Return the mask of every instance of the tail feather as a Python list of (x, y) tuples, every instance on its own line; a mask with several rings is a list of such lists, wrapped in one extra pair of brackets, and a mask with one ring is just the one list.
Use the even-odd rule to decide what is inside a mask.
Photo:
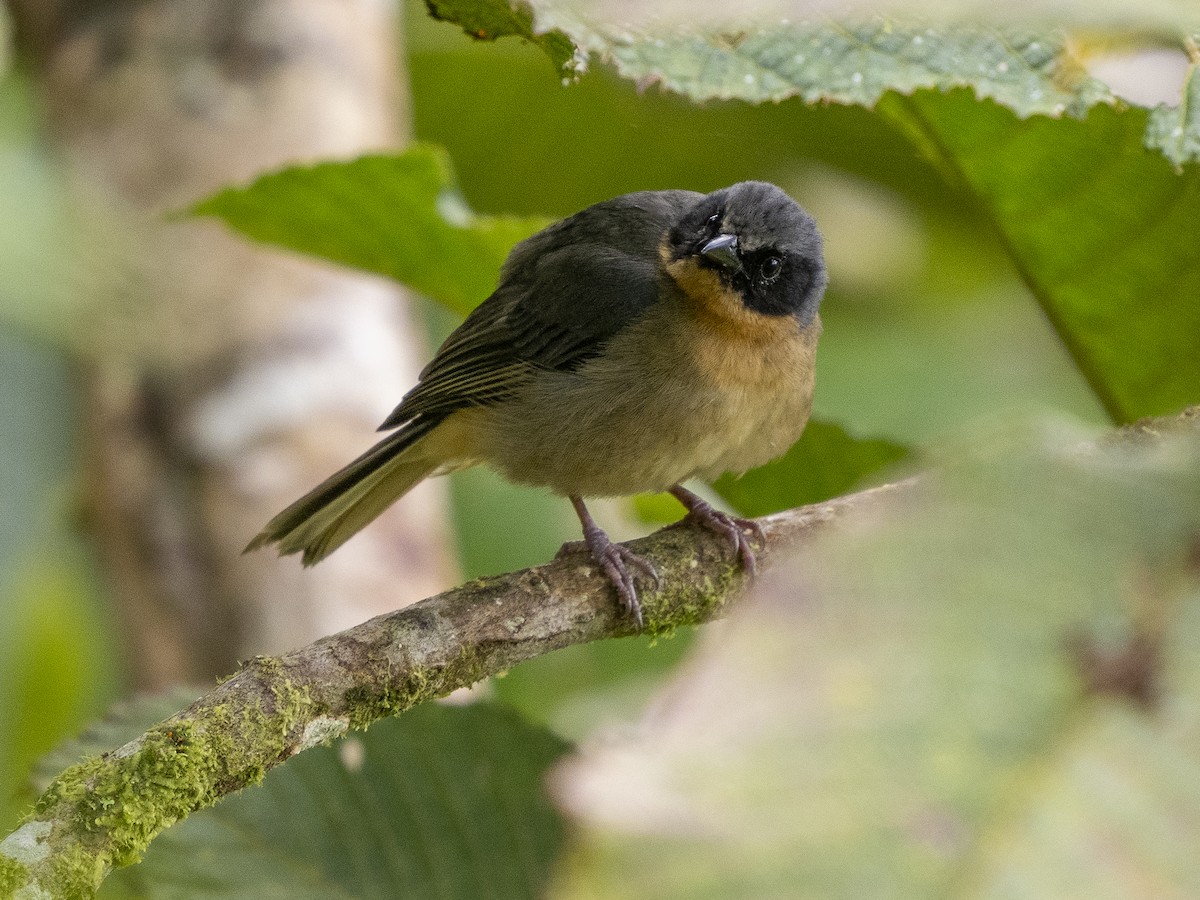
[(304, 566), (310, 566), (322, 560), (381, 513), (391, 504), (439, 467), (440, 461), (422, 452), (418, 442), (441, 422), (418, 419), (387, 437), (275, 516), (248, 545), (244, 553), (275, 543), (281, 555), (301, 553)]

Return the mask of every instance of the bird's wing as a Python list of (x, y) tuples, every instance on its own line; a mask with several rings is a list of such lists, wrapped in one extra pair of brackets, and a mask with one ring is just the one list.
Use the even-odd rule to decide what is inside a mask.
[(605, 342), (656, 302), (665, 282), (657, 250), (663, 234), (692, 195), (682, 192), (658, 192), (651, 194), (631, 195), (594, 206), (541, 232), (515, 248), (507, 261), (499, 288), (452, 333), (381, 429), (394, 428), (420, 415), (440, 417), (466, 406), (488, 405), (502, 401), (538, 370), (572, 370), (599, 353)]

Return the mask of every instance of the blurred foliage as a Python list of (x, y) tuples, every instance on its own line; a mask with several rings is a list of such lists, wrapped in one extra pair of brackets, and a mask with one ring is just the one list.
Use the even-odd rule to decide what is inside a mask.
[(0, 573), (10, 573), (34, 552), (62, 504), (56, 500), (74, 459), (71, 384), (65, 363), (55, 351), (0, 331), (0, 381), (5, 387), (0, 393), (0, 459), (8, 463), (0, 468), (0, 506), (6, 513), (0, 517)]
[(71, 473), (76, 457), (71, 362), (62, 350), (70, 323), (71, 292), (65, 286), (79, 273), (69, 257), (79, 233), (68, 228), (66, 192), (37, 138), (36, 109), (27, 82), (14, 74), (0, 80), (0, 245), (0, 455), (0, 679), (0, 833), (6, 833), (26, 801), (19, 793), (30, 763), (103, 710), (119, 692), (116, 638), (96, 586), (89, 554), (72, 530)]
[(38, 112), (32, 87), (20, 72), (0, 79), (0, 207), (5, 213), (0, 218), (0, 326), (48, 343), (63, 345), (75, 353), (95, 352), (96, 335), (87, 332), (86, 322), (116, 300), (119, 286), (127, 283), (132, 267), (125, 256), (133, 242), (121, 231), (125, 225), (114, 209), (102, 206), (97, 196), (85, 196), (79, 185), (67, 185), (61, 161), (46, 152), (39, 133)]
[(397, 156), (366, 156), (350, 161), (291, 168), (263, 176), (245, 188), (229, 188), (196, 204), (192, 211), (199, 215), (216, 215), (251, 237), (394, 278), (464, 315), (493, 290), (503, 259), (514, 244), (548, 224), (544, 219), (476, 215), (457, 197), (450, 164), (444, 153), (430, 146), (416, 146)]
[(555, 776), (556, 790), (583, 830), (556, 897), (957, 897), (1156, 898), (1200, 895), (1200, 860), (1191, 849), (1200, 841), (1200, 655), (1194, 637), (1200, 614), (1200, 408), (1189, 434), (1084, 446), (1078, 433), (980, 434), (948, 451), (942, 466), (913, 488), (810, 542), (793, 562), (767, 579), (727, 627), (705, 635), (687, 669), (656, 701), (657, 715), (636, 735), (597, 743)]
[(23, 802), (17, 795), (29, 765), (63, 738), (100, 713), (118, 692), (112, 625), (100, 608), (89, 556), (64, 526), (64, 486), (74, 458), (71, 391), (66, 362), (55, 351), (0, 332), (0, 478), (0, 632), (0, 832), (7, 832)]
[(6, 5), (0, 5), (0, 80), (7, 76), (11, 60), (12, 25), (9, 11)]
[(6, 833), (28, 800), (21, 792), (29, 766), (65, 736), (73, 733), (104, 710), (119, 691), (114, 648), (111, 643), (112, 628), (95, 600), (92, 569), (77, 547), (59, 546), (28, 558), (0, 584), (0, 833)]

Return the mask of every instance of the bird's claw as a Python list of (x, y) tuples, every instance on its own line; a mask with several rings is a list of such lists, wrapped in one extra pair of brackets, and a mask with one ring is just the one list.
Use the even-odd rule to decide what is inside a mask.
[(622, 545), (610, 542), (606, 546), (598, 551), (593, 551), (593, 557), (603, 569), (614, 586), (622, 603), (635, 620), (639, 629), (644, 627), (643, 613), (631, 567), (637, 570), (651, 582), (656, 590), (659, 586), (659, 578), (657, 572), (649, 562)]
[(686, 520), (702, 526), (725, 538), (734, 550), (747, 574), (753, 578), (757, 572), (757, 561), (751, 537), (761, 545), (765, 543), (766, 535), (760, 524), (756, 520), (733, 516), (715, 508), (700, 497), (682, 488), (677, 488), (671, 492), (689, 509)]
[(640, 574), (657, 590), (660, 586), (659, 575), (651, 563), (623, 545), (613, 541), (599, 528), (585, 530), (585, 540), (564, 544), (559, 555), (586, 548), (592, 558), (601, 568), (616, 591), (623, 606), (633, 617), (639, 628), (644, 627), (644, 617), (637, 591), (635, 571)]

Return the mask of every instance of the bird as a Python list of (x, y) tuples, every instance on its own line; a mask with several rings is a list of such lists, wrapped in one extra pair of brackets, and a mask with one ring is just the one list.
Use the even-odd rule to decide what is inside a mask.
[(582, 525), (584, 546), (609, 579), (625, 611), (644, 628), (639, 581), (659, 588), (658, 573), (648, 561), (612, 539), (594, 522), (584, 499), (668, 491), (684, 505), (689, 519), (722, 535), (749, 575), (754, 575), (756, 523), (724, 513), (681, 484), (746, 471), (781, 456), (800, 437), (812, 409), (816, 344), (822, 329), (819, 308), (828, 281), (821, 234), (813, 217), (776, 184), (748, 180), (706, 194), (685, 190), (638, 191), (597, 203), (548, 227), (514, 246), (502, 267), (497, 286), (447, 338), (379, 429), (389, 435), (271, 519), (245, 550), (275, 545), (281, 555), (300, 554), (305, 567), (320, 562), (423, 479), (486, 464), (513, 482), (547, 489), (570, 500)]

